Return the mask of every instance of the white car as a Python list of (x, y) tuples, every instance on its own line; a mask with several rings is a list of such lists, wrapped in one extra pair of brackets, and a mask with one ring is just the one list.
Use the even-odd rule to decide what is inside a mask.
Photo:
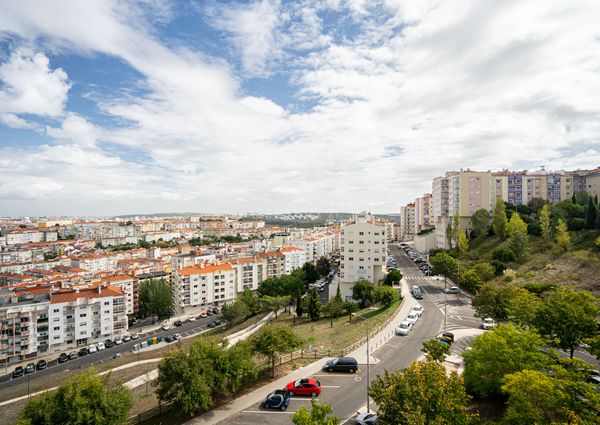
[(196, 319), (193, 315), (189, 315), (187, 318), (187, 321), (190, 322), (196, 321)]
[(417, 313), (419, 317), (423, 314), (424, 310), (423, 305), (422, 307), (419, 303), (411, 308), (411, 311)]
[(162, 323), (161, 328), (164, 331), (166, 331), (170, 329), (170, 324), (166, 321)]
[(88, 352), (89, 354), (96, 353), (98, 350), (96, 345), (95, 344), (91, 344), (88, 348)]
[(484, 330), (488, 330), (492, 329), (496, 326), (495, 321), (491, 318), (486, 318), (483, 320), (482, 327)]
[(131, 340), (137, 340), (139, 338), (139, 334), (137, 333), (132, 333), (131, 336)]
[(419, 317), (418, 313), (412, 311), (407, 315), (406, 320), (414, 325), (415, 324)]
[(114, 340), (114, 344), (117, 345), (121, 345), (123, 342), (122, 338), (120, 336), (116, 336)]
[(456, 286), (452, 286), (446, 289), (445, 288), (445, 293), (448, 294), (459, 294), (460, 292), (459, 288)]
[(105, 346), (103, 342), (98, 342), (97, 345), (97, 349), (98, 351), (102, 351), (105, 350)]
[(399, 335), (405, 336), (409, 333), (412, 328), (413, 324), (407, 320), (403, 321), (402, 321), (396, 329), (396, 334)]
[(361, 413), (356, 417), (355, 422), (358, 425), (376, 425), (377, 423), (377, 414), (373, 413)]

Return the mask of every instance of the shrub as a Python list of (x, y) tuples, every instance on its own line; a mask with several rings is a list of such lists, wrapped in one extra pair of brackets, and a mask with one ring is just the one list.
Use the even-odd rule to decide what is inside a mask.
[(516, 256), (514, 252), (510, 248), (506, 247), (499, 247), (494, 250), (492, 254), (493, 259), (496, 260), (501, 261), (505, 263), (507, 262), (516, 261)]
[(495, 268), (489, 263), (476, 263), (472, 268), (473, 271), (479, 276), (482, 281), (487, 281), (493, 278), (495, 274)]
[(493, 260), (489, 263), (493, 266), (495, 270), (495, 275), (498, 276), (502, 275), (507, 268), (507, 266), (504, 262), (497, 260)]
[(531, 282), (533, 283), (525, 283), (521, 286), (527, 290), (532, 293), (539, 295), (546, 291), (553, 290), (557, 287), (555, 284), (550, 283), (546, 282), (535, 283)]
[(540, 236), (542, 235), (541, 227), (539, 223), (540, 222), (532, 222), (527, 225), (527, 233), (531, 235)]
[(582, 218), (569, 218), (567, 222), (568, 230), (571, 231), (578, 231), (584, 229), (586, 226), (586, 220)]

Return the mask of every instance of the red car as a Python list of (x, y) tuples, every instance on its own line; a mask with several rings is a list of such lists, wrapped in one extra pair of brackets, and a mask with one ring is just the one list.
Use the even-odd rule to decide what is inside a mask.
[(321, 385), (319, 381), (315, 379), (311, 378), (305, 378), (288, 383), (285, 388), (291, 396), (298, 395), (309, 395), (313, 397), (317, 397), (321, 391)]

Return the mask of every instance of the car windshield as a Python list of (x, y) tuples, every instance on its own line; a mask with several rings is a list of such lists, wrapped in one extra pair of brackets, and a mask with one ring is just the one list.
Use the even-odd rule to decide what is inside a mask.
[(415, 314), (414, 313), (410, 313), (408, 316), (408, 318), (415, 318)]
[(301, 386), (302, 384), (302, 380), (298, 380), (294, 382), (294, 387), (297, 388)]
[(332, 363), (333, 364), (335, 365), (336, 364), (339, 362), (339, 358), (337, 358), (333, 360)]
[(408, 324), (405, 323), (401, 323), (400, 326), (400, 328), (404, 329), (408, 328)]

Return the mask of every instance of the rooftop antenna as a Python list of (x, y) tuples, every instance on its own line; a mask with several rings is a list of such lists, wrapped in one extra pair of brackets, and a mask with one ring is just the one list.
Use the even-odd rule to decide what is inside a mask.
[(542, 171), (545, 171), (545, 167), (547, 167), (545, 165), (541, 165), (540, 168)]

